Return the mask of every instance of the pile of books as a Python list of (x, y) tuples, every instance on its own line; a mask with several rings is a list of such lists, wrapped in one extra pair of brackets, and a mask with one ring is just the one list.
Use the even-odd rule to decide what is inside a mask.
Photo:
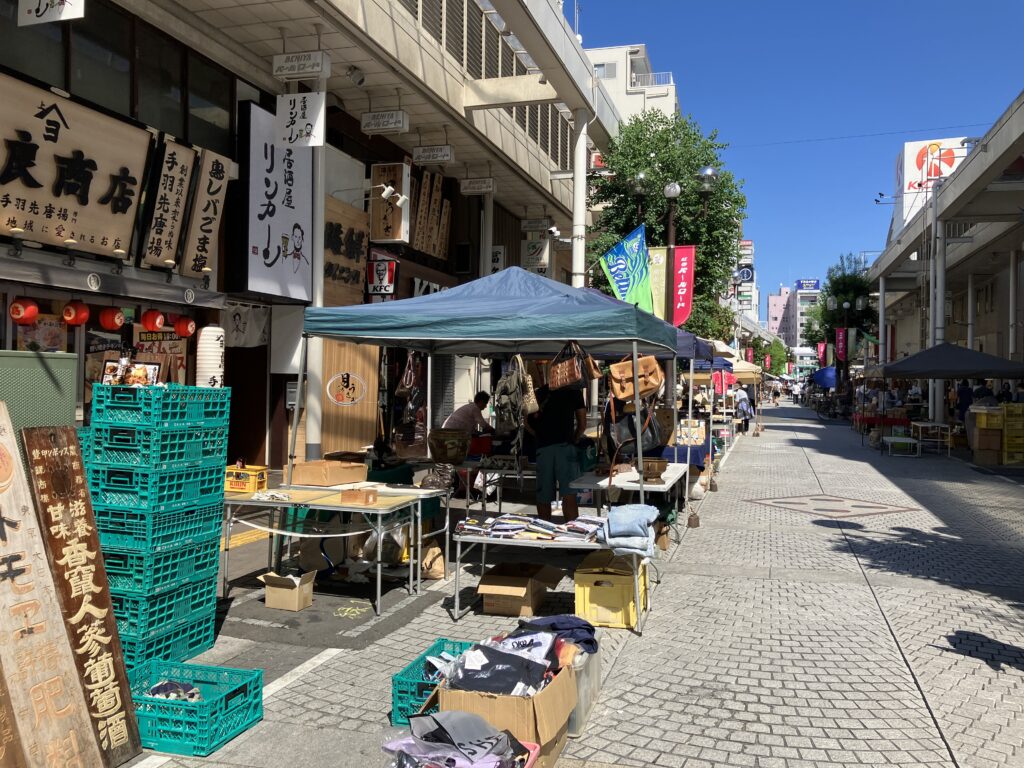
[(484, 536), (495, 539), (522, 539), (548, 541), (569, 541), (580, 542), (595, 541), (598, 530), (605, 528), (607, 520), (597, 516), (583, 515), (568, 523), (558, 524), (533, 516), (517, 514), (504, 514), (496, 517), (469, 517), (458, 524), (456, 533), (462, 535)]

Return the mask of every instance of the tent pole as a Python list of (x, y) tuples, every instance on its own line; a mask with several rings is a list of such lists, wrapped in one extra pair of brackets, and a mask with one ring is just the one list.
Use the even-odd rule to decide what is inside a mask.
[(429, 434), (432, 427), (433, 410), (432, 397), (433, 392), (432, 359), (432, 353), (427, 353), (426, 387), (426, 391), (425, 437), (427, 440), (427, 457), (430, 458), (431, 454), (429, 439)]
[(298, 382), (296, 392), (296, 400), (292, 417), (292, 427), (289, 439), (289, 447), (286, 471), (286, 485), (290, 486), (292, 482), (298, 427), (300, 415), (305, 399), (304, 395), (307, 360), (307, 351), (308, 337), (304, 333), (300, 340), (300, 361)]
[(634, 398), (635, 413), (634, 417), (637, 439), (637, 464), (639, 476), (640, 492), (640, 504), (645, 504), (644, 470), (642, 440), (642, 430), (643, 422), (641, 408), (641, 401), (639, 389), (638, 360), (638, 347), (635, 339), (632, 343)]
[(670, 393), (668, 398), (672, 416), (671, 421), (673, 429), (672, 436), (672, 444), (674, 448), (674, 463), (678, 463), (678, 409), (676, 405), (677, 369), (677, 358), (674, 354), (670, 366)]
[[(693, 396), (694, 360), (692, 357), (689, 362), (689, 371), (690, 379), (688, 389), (687, 430), (692, 429), (693, 409)], [(689, 499), (689, 489), (690, 491), (689, 477), (691, 461), (691, 448), (692, 438), (689, 438), (687, 446), (686, 483), (684, 506)]]

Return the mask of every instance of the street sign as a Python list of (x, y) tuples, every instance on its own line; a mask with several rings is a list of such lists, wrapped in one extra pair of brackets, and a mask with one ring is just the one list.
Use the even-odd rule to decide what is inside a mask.
[(323, 51), (308, 51), (273, 55), (272, 64), (272, 73), (275, 78), (286, 81), (327, 78), (331, 75), (331, 62), (328, 54)]

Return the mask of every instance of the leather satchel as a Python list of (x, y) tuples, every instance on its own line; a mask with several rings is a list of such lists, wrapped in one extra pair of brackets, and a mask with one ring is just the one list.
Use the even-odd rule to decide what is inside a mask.
[(548, 386), (550, 390), (565, 389), (584, 389), (589, 381), (587, 377), (583, 360), (585, 355), (575, 342), (568, 342), (550, 364), (548, 380)]
[[(620, 400), (628, 401), (634, 399), (633, 363), (631, 357), (611, 365), (609, 371), (609, 387), (611, 395)], [(660, 365), (654, 356), (642, 356), (637, 359), (640, 397), (647, 397), (657, 393), (664, 382), (664, 374)]]

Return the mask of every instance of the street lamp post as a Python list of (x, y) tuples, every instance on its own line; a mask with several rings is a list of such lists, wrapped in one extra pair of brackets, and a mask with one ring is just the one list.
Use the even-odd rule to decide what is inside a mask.
[(663, 193), (668, 202), (666, 229), (665, 282), (665, 322), (673, 323), (675, 300), (673, 289), (673, 273), (674, 251), (676, 236), (675, 222), (677, 199), (681, 193), (681, 186), (676, 182), (669, 182), (664, 188)]

